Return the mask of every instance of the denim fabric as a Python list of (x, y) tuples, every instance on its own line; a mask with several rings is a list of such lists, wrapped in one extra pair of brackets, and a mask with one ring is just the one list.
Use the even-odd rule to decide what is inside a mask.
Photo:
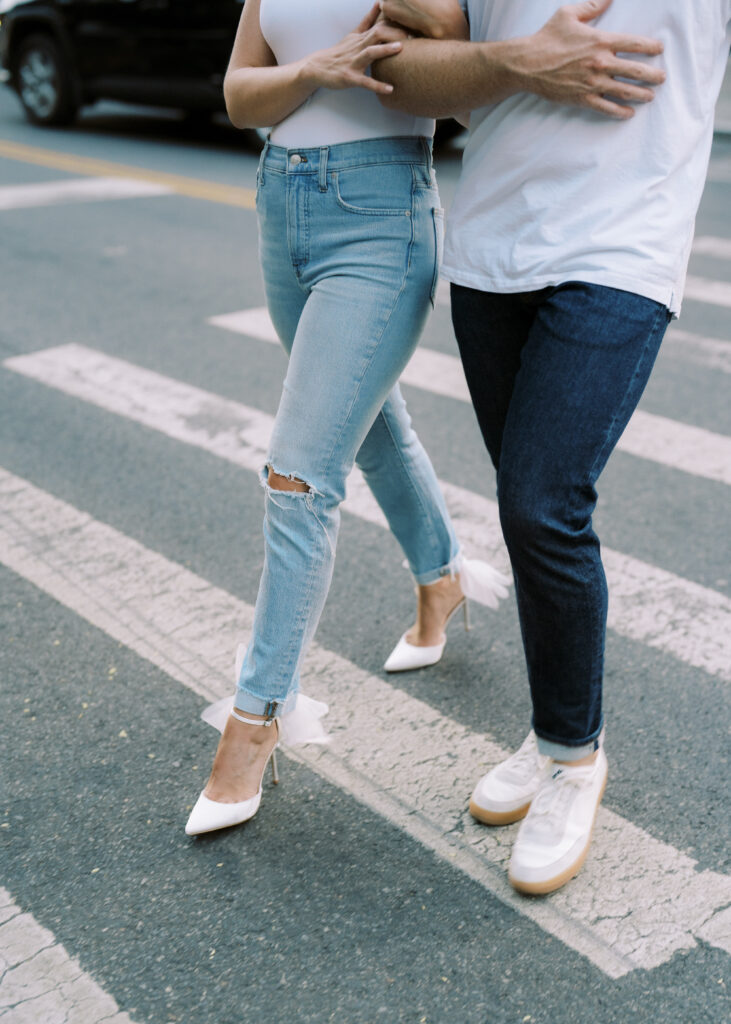
[(397, 381), (416, 345), (435, 294), (442, 237), (442, 212), (432, 170), (429, 144), (418, 136), (357, 142), (313, 149), (288, 150), (267, 144), (260, 163), (257, 192), (261, 262), (270, 315), (290, 358), (267, 463), (278, 474), (303, 480), (310, 490), (302, 493), (270, 489), (265, 483), (265, 562), (256, 605), (252, 636), (239, 678), (235, 705), (251, 713), (281, 713), (297, 691), (301, 660), (318, 622), (330, 583), (347, 476), (356, 461), (402, 547), (417, 583), (432, 583), (455, 568), (459, 547), (431, 464), (413, 429)]
[(532, 293), (498, 294), (452, 285), (452, 316), (468, 383), (486, 446), (496, 469), (501, 524), (512, 563), (533, 706), (533, 723), (541, 752), (559, 759), (576, 760), (594, 750), (602, 727), (602, 683), (608, 594), (597, 537), (592, 528), (592, 515), (597, 499), (596, 482), (638, 402), (650, 373), (671, 314), (662, 304), (628, 292), (591, 284), (573, 282)]

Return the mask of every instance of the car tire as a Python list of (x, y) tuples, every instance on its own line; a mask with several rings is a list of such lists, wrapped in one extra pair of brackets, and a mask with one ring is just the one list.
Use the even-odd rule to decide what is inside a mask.
[(49, 34), (34, 34), (22, 41), (14, 65), (14, 79), (16, 90), (27, 117), (34, 124), (48, 126), (69, 124), (75, 119), (79, 108), (73, 76), (59, 46)]

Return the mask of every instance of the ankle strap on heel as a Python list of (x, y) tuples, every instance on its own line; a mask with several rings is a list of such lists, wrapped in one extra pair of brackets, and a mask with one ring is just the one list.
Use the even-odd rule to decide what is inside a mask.
[(265, 712), (266, 717), (263, 719), (255, 719), (244, 716), (234, 707), (231, 708), (230, 714), (238, 721), (248, 724), (270, 727), (275, 720), (276, 710), (278, 706), (277, 702), (271, 701), (267, 706)]

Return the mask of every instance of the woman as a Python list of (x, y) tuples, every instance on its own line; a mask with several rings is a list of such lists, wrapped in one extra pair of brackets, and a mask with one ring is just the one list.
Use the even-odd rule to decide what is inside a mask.
[[(463, 559), (432, 467), (412, 428), (396, 382), (414, 350), (436, 291), (443, 215), (430, 162), (433, 122), (384, 108), (377, 98), (391, 89), (366, 73), (372, 62), (398, 52), (405, 32), (381, 18), (378, 5), (367, 14), (365, 0), (322, 0), (306, 5), (284, 0), (247, 0), (224, 85), (229, 116), (236, 126), (275, 125), (261, 158), (257, 182), (261, 261), (270, 315), (290, 359), (263, 479), (265, 490), (265, 564), (257, 600), (251, 641), (237, 670), (237, 695), (206, 716), (213, 725), (222, 713), (222, 736), (208, 783), (192, 812), (185, 831), (194, 835), (247, 820), (258, 810), (263, 772), (276, 744), (319, 738), (302, 726), (312, 702), (297, 696), (300, 664), (318, 621), (329, 588), (346, 477), (356, 461), (403, 548), (418, 586), (417, 622), (386, 662), (388, 671), (433, 664), (442, 656), (445, 624), (467, 595), (495, 607), (508, 582), (486, 564)], [(456, 0), (430, 0), (435, 34), (464, 34), (467, 26)], [(362, 17), (355, 32), (346, 29)]]

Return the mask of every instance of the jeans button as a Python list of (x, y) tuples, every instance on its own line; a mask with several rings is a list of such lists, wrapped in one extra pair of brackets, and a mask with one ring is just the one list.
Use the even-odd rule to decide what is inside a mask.
[(294, 166), (298, 165), (302, 162), (302, 158), (300, 154), (295, 153), (290, 156), (290, 164)]

